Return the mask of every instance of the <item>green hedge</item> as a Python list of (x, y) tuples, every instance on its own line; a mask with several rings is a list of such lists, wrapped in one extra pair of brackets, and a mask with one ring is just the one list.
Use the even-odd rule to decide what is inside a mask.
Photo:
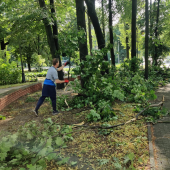
[(31, 76), (34, 77), (32, 76), (41, 77), (46, 77), (47, 71), (42, 71), (42, 72), (28, 73), (24, 74), (29, 77)]
[(32, 74), (25, 74), (25, 78), (26, 82), (36, 82), (38, 80), (36, 75)]

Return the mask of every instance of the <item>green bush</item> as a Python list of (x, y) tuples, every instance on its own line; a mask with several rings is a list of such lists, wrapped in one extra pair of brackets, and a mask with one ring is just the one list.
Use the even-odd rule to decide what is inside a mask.
[(21, 78), (22, 74), (21, 73), (21, 69), (17, 67), (16, 63), (14, 62), (10, 63), (12, 64), (6, 63), (5, 62), (3, 59), (0, 59), (0, 85), (12, 84), (19, 83), (21, 82)]
[(45, 77), (47, 73), (47, 71), (41, 71), (43, 72), (39, 72), (33, 73), (34, 72), (30, 73), (26, 73), (25, 75), (29, 77), (33, 76), (31, 77), (35, 76), (36, 77)]
[(54, 159), (58, 165), (64, 164), (68, 161), (69, 157), (63, 157), (60, 150), (66, 147), (66, 142), (72, 140), (73, 140), (72, 135), (72, 129), (69, 125), (61, 126), (56, 124), (50, 119), (52, 118), (48, 118), (43, 120), (41, 126), (37, 126), (37, 124), (33, 121), (26, 124), (19, 129), (17, 133), (11, 134), (7, 136), (2, 138), (0, 142), (0, 169), (3, 170), (19, 169), (21, 170), (28, 169), (45, 170), (47, 167), (46, 162)]
[(33, 73), (29, 73), (31, 74), (25, 74), (25, 78), (27, 82), (36, 82), (38, 80), (36, 75)]

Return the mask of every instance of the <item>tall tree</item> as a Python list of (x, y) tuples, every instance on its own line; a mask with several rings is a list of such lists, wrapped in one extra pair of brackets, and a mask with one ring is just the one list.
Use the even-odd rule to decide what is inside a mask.
[(126, 37), (126, 56), (128, 60), (129, 58), (129, 48), (130, 50), (129, 43), (129, 39), (127, 31), (129, 30), (129, 24), (125, 24), (127, 25), (123, 24), (125, 25)]
[[(85, 0), (88, 10), (88, 15), (89, 15), (93, 25), (95, 32), (98, 44), (98, 48), (101, 49), (103, 49), (105, 46), (105, 40), (103, 36), (101, 28), (99, 22), (95, 9), (95, 0)], [(108, 58), (106, 53), (104, 56), (104, 60), (107, 61), (108, 61)], [(105, 73), (103, 71), (102, 74), (104, 74), (110, 72), (107, 70), (109, 69), (105, 69)]]
[[(51, 11), (52, 17), (54, 22), (52, 26), (53, 30), (53, 35), (56, 48), (56, 57), (59, 58), (59, 66), (60, 66), (62, 65), (59, 53), (59, 47), (58, 36), (58, 32), (57, 21), (55, 15), (56, 15), (54, 5), (54, 0), (50, 0)], [(63, 70), (59, 71), (61, 72), (58, 72), (59, 79), (61, 80), (65, 79), (63, 77), (64, 73), (63, 75)], [(57, 84), (57, 88), (60, 89), (64, 88), (64, 83), (60, 83), (62, 84)]]
[[(158, 0), (157, 11), (156, 25), (155, 32), (155, 37), (157, 41), (158, 38), (158, 29), (159, 15), (159, 8), (160, 0)], [(155, 44), (155, 51), (154, 60), (154, 64), (157, 65), (158, 64), (157, 60), (159, 56), (158, 55), (158, 44)]]
[(105, 40), (105, 27), (104, 18), (105, 20), (104, 15), (104, 0), (101, 0), (102, 2), (101, 1), (102, 5), (102, 22), (103, 36)]
[(1, 41), (1, 50), (5, 50), (6, 49), (6, 45), (8, 45), (10, 43), (8, 42), (5, 43), (4, 37)]
[[(98, 48), (101, 49), (105, 47), (105, 42), (102, 32), (99, 22), (95, 9), (95, 0), (85, 0), (88, 10), (88, 15), (89, 15), (92, 22), (93, 26), (94, 27), (97, 40), (98, 44)], [(104, 58), (107, 62), (108, 60), (107, 55), (105, 55)]]
[(92, 51), (91, 53), (92, 49), (92, 40), (91, 27), (91, 21), (89, 15), (88, 18), (88, 27), (89, 39), (90, 53), (90, 55), (92, 55)]
[[(84, 36), (82, 37), (86, 40), (82, 41), (79, 37), (79, 45), (80, 57), (80, 61), (86, 60), (86, 55), (88, 55), (87, 44), (86, 28), (85, 15), (85, 13), (84, 0), (76, 0), (76, 8), (77, 22), (77, 26), (79, 31), (83, 31), (84, 35), (83, 33)], [(82, 87), (84, 87), (84, 82), (82, 77), (81, 79)], [(83, 72), (83, 67), (81, 68), (82, 70)]]
[[(49, 25), (49, 21), (47, 17), (45, 17), (44, 16), (43, 21), (45, 28), (47, 36), (48, 44), (49, 45), (51, 54), (53, 58), (54, 58), (58, 57), (56, 55), (56, 48), (54, 40), (53, 35), (50, 24)], [(43, 0), (39, 0), (39, 4), (42, 9), (44, 13), (47, 13), (46, 4), (45, 6), (45, 1)]]
[(145, 0), (145, 79), (148, 79), (148, 43), (149, 37), (148, 39), (149, 33), (149, 20), (148, 5), (148, 0)]
[(115, 59), (114, 50), (113, 45), (114, 47), (113, 37), (112, 22), (112, 2), (113, 1), (109, 0), (109, 27), (110, 39), (110, 43), (112, 46), (111, 50), (110, 48), (111, 57), (112, 65), (116, 66), (115, 65)]
[(137, 57), (136, 56), (136, 19), (137, 5), (137, 0), (132, 0), (132, 32), (131, 30), (132, 38), (132, 45), (131, 54), (131, 58)]

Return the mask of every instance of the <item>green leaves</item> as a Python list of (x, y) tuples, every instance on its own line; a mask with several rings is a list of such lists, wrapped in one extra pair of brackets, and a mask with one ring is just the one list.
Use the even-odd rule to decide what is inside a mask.
[(9, 84), (19, 83), (20, 81), (21, 75), (21, 71), (19, 67), (18, 69), (16, 63), (12, 62), (11, 64), (6, 62), (6, 61), (1, 58), (0, 59), (0, 85), (4, 85)]
[(89, 122), (94, 121), (95, 122), (101, 119), (100, 114), (96, 113), (96, 111), (94, 110), (90, 110), (90, 113), (86, 116), (88, 117), (86, 117)]
[(56, 141), (55, 141), (57, 146), (59, 146), (59, 147), (63, 145), (64, 142), (62, 138), (61, 137), (57, 137)]
[[(69, 126), (65, 126), (61, 127), (60, 126), (55, 124), (50, 118), (44, 120), (42, 125), (39, 127), (37, 127), (34, 121), (24, 125), (18, 132), (12, 135), (10, 135), (1, 139), (0, 144), (0, 169), (1, 169), (8, 164), (8, 167), (14, 167), (12, 166), (18, 167), (19, 164), (21, 170), (22, 170), (21, 166), (28, 166), (26, 167), (32, 170), (41, 170), (45, 168), (46, 166), (46, 161), (49, 160), (59, 157), (59, 153), (53, 151), (61, 147), (64, 148), (66, 145), (65, 141), (67, 141), (71, 139), (71, 134), (72, 130)], [(67, 157), (62, 159), (62, 160), (57, 163), (62, 164), (63, 164), (67, 162), (69, 158)], [(19, 148), (15, 147), (19, 145)], [(49, 129), (49, 125), (51, 126)]]
[(109, 161), (109, 159), (98, 159), (98, 161), (100, 165), (104, 165), (108, 163)]
[(68, 162), (69, 158), (70, 157), (65, 157), (67, 158), (64, 158), (60, 161), (57, 162), (58, 165), (62, 165)]
[(1, 115), (0, 116), (0, 120), (5, 120), (7, 118), (5, 116)]
[(118, 99), (122, 101), (124, 101), (124, 94), (122, 93), (118, 90), (114, 90), (113, 96)]

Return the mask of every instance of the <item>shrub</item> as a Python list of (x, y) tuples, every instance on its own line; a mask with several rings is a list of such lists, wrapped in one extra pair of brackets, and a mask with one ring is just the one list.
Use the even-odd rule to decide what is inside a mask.
[(21, 69), (17, 67), (16, 63), (14, 62), (10, 63), (12, 64), (6, 63), (5, 63), (3, 59), (0, 59), (0, 85), (13, 84), (21, 82), (21, 78), (22, 74), (21, 73)]

